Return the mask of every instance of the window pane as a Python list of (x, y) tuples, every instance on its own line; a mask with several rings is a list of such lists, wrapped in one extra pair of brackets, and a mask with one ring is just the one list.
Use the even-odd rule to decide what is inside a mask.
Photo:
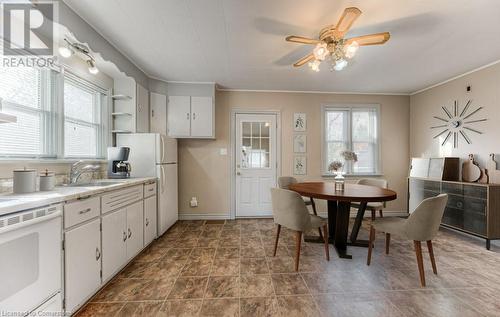
[(94, 94), (74, 85), (66, 80), (64, 90), (64, 102), (65, 116), (68, 117), (88, 122), (92, 122), (99, 123), (94, 121), (94, 104), (93, 102)]
[(31, 113), (27, 113), (17, 110), (8, 106), (4, 106), (3, 112), (17, 116), (17, 123), (0, 124), (0, 154), (3, 155), (18, 156), (27, 155), (34, 156), (42, 154), (43, 150), (41, 140), (41, 118), (39, 113), (35, 112)]
[(64, 131), (64, 153), (65, 157), (95, 157), (99, 156), (100, 125), (100, 102), (102, 94), (87, 87), (87, 86), (72, 79), (65, 78), (64, 89), (64, 112), (65, 116)]
[(327, 133), (326, 137), (327, 141), (347, 141), (347, 117), (348, 113), (345, 111), (328, 111), (326, 114), (326, 125)]
[(91, 126), (87, 126), (67, 121), (65, 123), (65, 152), (66, 156), (85, 157), (97, 157), (97, 135), (96, 128)]
[(325, 162), (326, 166), (326, 171), (328, 168), (328, 166), (331, 162), (336, 161), (342, 161), (343, 163), (343, 159), (341, 156), (341, 152), (345, 150), (347, 146), (345, 143), (341, 142), (328, 142), (327, 144), (327, 148), (326, 155), (327, 153), (327, 158)]
[(366, 142), (353, 142), (353, 151), (357, 154), (358, 158), (358, 162), (352, 166), (355, 173), (372, 173), (376, 172), (376, 165), (374, 153), (374, 145), (370, 143)]
[(40, 72), (38, 69), (31, 67), (4, 67), (0, 65), (0, 96), (4, 101), (32, 108), (39, 109), (41, 106), (39, 102), (40, 98), (40, 92), (41, 88), (40, 81)]

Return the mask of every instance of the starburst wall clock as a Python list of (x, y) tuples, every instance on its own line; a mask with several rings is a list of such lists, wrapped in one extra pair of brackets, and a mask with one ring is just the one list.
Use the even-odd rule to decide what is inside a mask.
[(453, 148), (458, 148), (459, 140), (461, 137), (467, 144), (471, 144), (471, 140), (468, 133), (471, 132), (477, 134), (482, 134), (482, 132), (478, 130), (473, 125), (482, 122), (487, 121), (487, 119), (474, 119), (473, 116), (479, 112), (483, 107), (479, 107), (472, 111), (468, 111), (472, 103), (472, 100), (468, 100), (464, 107), (460, 112), (458, 101), (454, 101), (452, 112), (445, 106), (441, 107), (444, 113), (445, 117), (434, 116), (434, 118), (445, 123), (438, 125), (432, 126), (431, 129), (443, 129), (432, 138), (436, 139), (444, 135), (444, 139), (440, 146), (444, 146), (449, 141), (453, 141)]

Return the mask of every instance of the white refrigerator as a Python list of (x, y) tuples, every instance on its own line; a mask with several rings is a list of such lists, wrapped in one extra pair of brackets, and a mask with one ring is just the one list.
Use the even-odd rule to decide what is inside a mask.
[(158, 216), (157, 220), (158, 228), (158, 236), (160, 236), (178, 220), (178, 181), (177, 158), (177, 140), (158, 133), (138, 133), (134, 134), (118, 134), (116, 138), (116, 146), (125, 146), (130, 148), (129, 160), (128, 161), (131, 165), (131, 177), (157, 177), (158, 181)]

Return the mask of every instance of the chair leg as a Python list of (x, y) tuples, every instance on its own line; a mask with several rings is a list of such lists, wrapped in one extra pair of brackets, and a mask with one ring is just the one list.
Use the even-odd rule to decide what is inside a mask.
[[(313, 198), (310, 198), (312, 210), (313, 210), (313, 214), (317, 216), (317, 212), (315, 202)], [(322, 228), (318, 228), (318, 231), (320, 239), (324, 239), (323, 236), (321, 229)], [(326, 237), (326, 234), (325, 235)]]
[(421, 242), (419, 241), (414, 240), (414, 243), (417, 261), (420, 276), (420, 280), (422, 287), (426, 287), (425, 276), (423, 261), (422, 253)]
[(302, 232), (298, 231), (296, 233), (296, 246), (295, 265), (295, 271), (299, 272), (298, 271), (299, 267), (299, 262), (301, 246), (302, 236)]
[(433, 272), (435, 274), (437, 274), (437, 268), (434, 255), (432, 241), (430, 240), (427, 241), (427, 246), (429, 253), (429, 254), (431, 261)]
[[(329, 248), (329, 246), (328, 239), (324, 239), (325, 254), (326, 256), (327, 261), (330, 261)], [(328, 225), (325, 224), (323, 227), (323, 231), (325, 235), (325, 237), (328, 237)]]
[(390, 233), (386, 233), (385, 248), (386, 254), (389, 254), (390, 238)]
[(371, 262), (371, 258), (372, 254), (373, 245), (375, 238), (376, 229), (372, 226), (370, 226), (369, 244), (368, 248), (367, 265), (369, 266)]
[(278, 243), (279, 239), (280, 232), (281, 228), (281, 225), (278, 224), (277, 229), (275, 242), (273, 256), (276, 256)]
[(376, 211), (372, 209), (371, 212), (371, 220), (374, 221), (376, 217)]
[(379, 211), (380, 218), (383, 218), (383, 210), (382, 209), (380, 210)]

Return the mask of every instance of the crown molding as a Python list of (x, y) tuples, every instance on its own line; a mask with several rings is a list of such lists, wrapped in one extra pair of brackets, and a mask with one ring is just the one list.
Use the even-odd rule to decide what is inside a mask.
[(295, 93), (318, 94), (327, 94), (350, 95), (375, 95), (398, 96), (409, 96), (409, 93), (395, 93), (373, 92), (348, 92), (326, 91), (312, 91), (304, 90), (306, 91), (296, 90), (268, 90), (246, 89), (235, 89), (219, 88), (219, 86), (216, 90), (226, 92), (251, 92), (274, 93)]

